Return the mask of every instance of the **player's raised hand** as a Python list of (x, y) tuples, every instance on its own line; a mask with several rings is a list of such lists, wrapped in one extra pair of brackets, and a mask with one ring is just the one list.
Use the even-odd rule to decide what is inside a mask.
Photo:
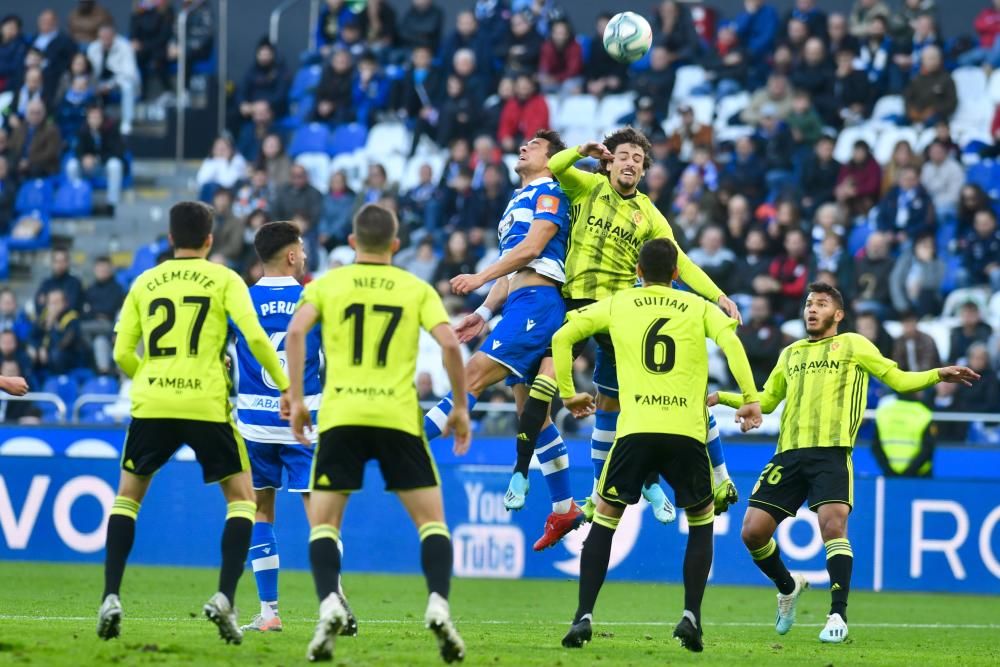
[(587, 417), (595, 413), (596, 407), (594, 397), (590, 394), (581, 392), (568, 399), (563, 399), (563, 404), (571, 413), (575, 418), (580, 419)]
[(762, 423), (762, 415), (759, 402), (747, 403), (737, 410), (735, 418), (736, 423), (740, 424), (741, 431), (745, 433), (753, 429), (760, 427)]
[(0, 376), (0, 390), (15, 396), (23, 396), (28, 392), (29, 388), (25, 378), (17, 376)]
[(720, 403), (719, 396), (718, 392), (713, 392), (707, 395), (706, 402), (706, 407), (714, 407)]
[(942, 382), (958, 384), (962, 384), (966, 386), (972, 386), (972, 382), (980, 379), (980, 375), (968, 367), (962, 366), (949, 366), (938, 369), (938, 374)]
[(485, 283), (475, 274), (461, 274), (451, 279), (450, 283), (453, 291), (458, 295), (463, 296), (473, 292)]
[(299, 399), (290, 402), (290, 414), (289, 419), (293, 434), (297, 441), (301, 444), (308, 447), (313, 446), (307, 432), (312, 430), (312, 420), (310, 411), (303, 400)]
[(482, 316), (477, 313), (473, 313), (464, 317), (460, 323), (453, 328), (456, 336), (460, 343), (467, 343), (479, 336), (485, 328), (486, 322)]
[(730, 317), (737, 320), (741, 325), (743, 322), (742, 317), (737, 304), (725, 295), (721, 295), (717, 302), (720, 308)]
[(447, 423), (447, 428), (453, 435), (453, 452), (457, 455), (463, 455), (468, 452), (471, 443), (470, 422), (469, 414), (467, 409), (453, 408), (449, 416)]
[(577, 152), (581, 155), (600, 160), (613, 160), (613, 155), (602, 142), (592, 141), (585, 144), (582, 144), (577, 147)]

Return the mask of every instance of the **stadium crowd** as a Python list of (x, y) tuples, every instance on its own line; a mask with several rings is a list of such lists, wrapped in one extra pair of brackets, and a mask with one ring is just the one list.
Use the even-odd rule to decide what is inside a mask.
[[(353, 211), (375, 201), (398, 212), (404, 246), (396, 262), (437, 287), (455, 314), (476, 308), (486, 291), (462, 299), (450, 293), (448, 278), (479, 269), (496, 259), (496, 227), (516, 183), (505, 159), (539, 128), (556, 127), (575, 143), (580, 126), (561, 127), (559, 107), (580, 100), (627, 100), (613, 123), (639, 127), (652, 141), (654, 161), (641, 188), (670, 222), (680, 246), (742, 305), (745, 320), (739, 331), (760, 384), (792, 336), (806, 285), (817, 278), (838, 286), (851, 303), (851, 325), (909, 371), (962, 360), (984, 376), (972, 389), (943, 383), (924, 399), (936, 411), (1000, 412), (1000, 233), (997, 222), (1000, 188), (1000, 113), (983, 94), (989, 75), (1000, 63), (1000, 0), (985, 4), (967, 34), (942, 35), (935, 0), (857, 0), (848, 14), (826, 13), (815, 0), (799, 0), (783, 15), (764, 0), (744, 0), (742, 12), (725, 17), (708, 7), (667, 0), (644, 11), (654, 28), (653, 49), (632, 67), (613, 61), (600, 46), (608, 12), (590, 26), (575, 26), (554, 0), (478, 0), (449, 24), (434, 0), (414, 0), (400, 13), (383, 0), (326, 0), (321, 9), (314, 53), (304, 53), (295, 72), (266, 39), (257, 44), (254, 62), (236, 83), (225, 134), (217, 138), (196, 173), (200, 194), (218, 211), (213, 256), (253, 281), (261, 274), (251, 244), (255, 229), (270, 219), (296, 220), (302, 228), (314, 274), (353, 259), (346, 242)], [(138, 0), (127, 33), (120, 33), (99, 3), (82, 0), (62, 27), (53, 11), (41, 11), (32, 34), (23, 27), (33, 17), (12, 15), (0, 19), (0, 93), (12, 92), (0, 134), (0, 235), (31, 233), (30, 215), (18, 219), (14, 202), (19, 183), (40, 176), (107, 177), (109, 205), (117, 202), (136, 97), (170, 88), (171, 64), (178, 57), (171, 1)], [(67, 252), (57, 251), (32, 304), (18, 303), (9, 289), (0, 294), (2, 373), (28, 375), (36, 388), (59, 376), (114, 375), (108, 347), (113, 322), (129, 277), (100, 257), (81, 282)], [(337, 156), (362, 148), (380, 130), (403, 123), (404, 180), (375, 155), (360, 176), (338, 168)], [(212, 50), (213, 19), (206, 4), (188, 24), (191, 62)], [(993, 122), (971, 122), (965, 109), (985, 104)], [(966, 99), (958, 83), (981, 80), (977, 100)], [(430, 378), (420, 378), (422, 398), (434, 398)], [(316, 170), (308, 157), (326, 151), (324, 169)], [(586, 387), (587, 358), (583, 358), (578, 386)], [(6, 420), (16, 419), (24, 408), (7, 407)], [(507, 400), (501, 388), (491, 400)]]

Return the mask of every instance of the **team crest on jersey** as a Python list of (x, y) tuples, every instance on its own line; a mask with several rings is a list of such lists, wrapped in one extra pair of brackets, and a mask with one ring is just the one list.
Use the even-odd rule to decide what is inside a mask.
[(558, 210), (558, 206), (559, 202), (557, 197), (550, 195), (540, 195), (536, 202), (535, 213), (556, 213)]
[(641, 224), (643, 219), (642, 213), (639, 211), (634, 211), (632, 215), (632, 220), (633, 224), (637, 226)]
[(838, 342), (833, 342), (830, 347), (831, 351), (837, 351), (840, 347), (840, 343)]

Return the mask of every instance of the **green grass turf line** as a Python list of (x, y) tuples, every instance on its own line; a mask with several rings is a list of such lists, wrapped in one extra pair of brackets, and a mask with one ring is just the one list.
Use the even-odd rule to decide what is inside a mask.
[[(801, 597), (796, 628), (782, 638), (773, 631), (775, 600), (772, 588), (709, 586), (704, 606), (705, 654), (688, 654), (669, 637), (681, 611), (682, 589), (675, 585), (610, 583), (605, 586), (596, 610), (594, 641), (580, 651), (567, 651), (558, 645), (576, 605), (576, 581), (456, 580), (453, 585), (452, 608), (455, 621), (467, 644), (467, 665), (553, 666), (678, 664), (721, 665), (745, 664), (780, 665), (1000, 665), (1000, 600), (991, 597), (936, 594), (853, 593), (850, 606), (851, 638), (846, 645), (821, 645), (816, 637), (828, 611), (829, 595), (822, 587), (808, 591)], [(282, 572), (280, 586), (284, 633), (246, 636), (242, 647), (225, 646), (201, 614), (201, 606), (214, 590), (218, 574), (214, 570), (195, 568), (132, 567), (126, 572), (122, 598), (125, 612), (121, 639), (103, 643), (94, 634), (102, 577), (100, 566), (0, 562), (0, 665), (291, 665), (304, 663), (305, 646), (311, 636), (317, 605), (308, 573)], [(440, 665), (434, 641), (421, 622), (427, 595), (421, 577), (345, 574), (344, 586), (360, 622), (360, 636), (337, 641), (334, 665)], [(237, 599), (241, 620), (246, 623), (258, 608), (251, 572), (245, 572)]]

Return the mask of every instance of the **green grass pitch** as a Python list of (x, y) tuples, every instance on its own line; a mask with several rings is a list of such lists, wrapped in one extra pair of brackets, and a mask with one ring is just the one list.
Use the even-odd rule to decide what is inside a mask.
[[(705, 653), (689, 655), (669, 637), (681, 611), (682, 591), (677, 585), (608, 583), (596, 607), (595, 640), (581, 650), (564, 650), (559, 643), (576, 604), (576, 581), (455, 580), (451, 600), (455, 621), (467, 644), (467, 665), (553, 666), (683, 664), (716, 665), (750, 664), (765, 665), (1000, 665), (1000, 602), (997, 598), (935, 594), (853, 593), (850, 607), (851, 637), (845, 645), (821, 645), (816, 637), (828, 606), (828, 593), (824, 589), (808, 590), (800, 601), (797, 625), (783, 638), (774, 633), (775, 597), (771, 588), (709, 586), (704, 606)], [(0, 567), (0, 664), (33, 665), (302, 665), (317, 608), (308, 572), (281, 573), (283, 633), (247, 635), (242, 646), (226, 646), (201, 614), (201, 605), (215, 589), (214, 570), (132, 566), (126, 573), (123, 591), (124, 618), (121, 639), (103, 642), (94, 635), (102, 568), (91, 565), (66, 565), (1, 562)], [(343, 582), (360, 624), (360, 636), (337, 641), (334, 665), (441, 665), (432, 635), (421, 627), (426, 594), (421, 577), (347, 574)], [(250, 571), (242, 578), (238, 602), (245, 623), (258, 607)]]

